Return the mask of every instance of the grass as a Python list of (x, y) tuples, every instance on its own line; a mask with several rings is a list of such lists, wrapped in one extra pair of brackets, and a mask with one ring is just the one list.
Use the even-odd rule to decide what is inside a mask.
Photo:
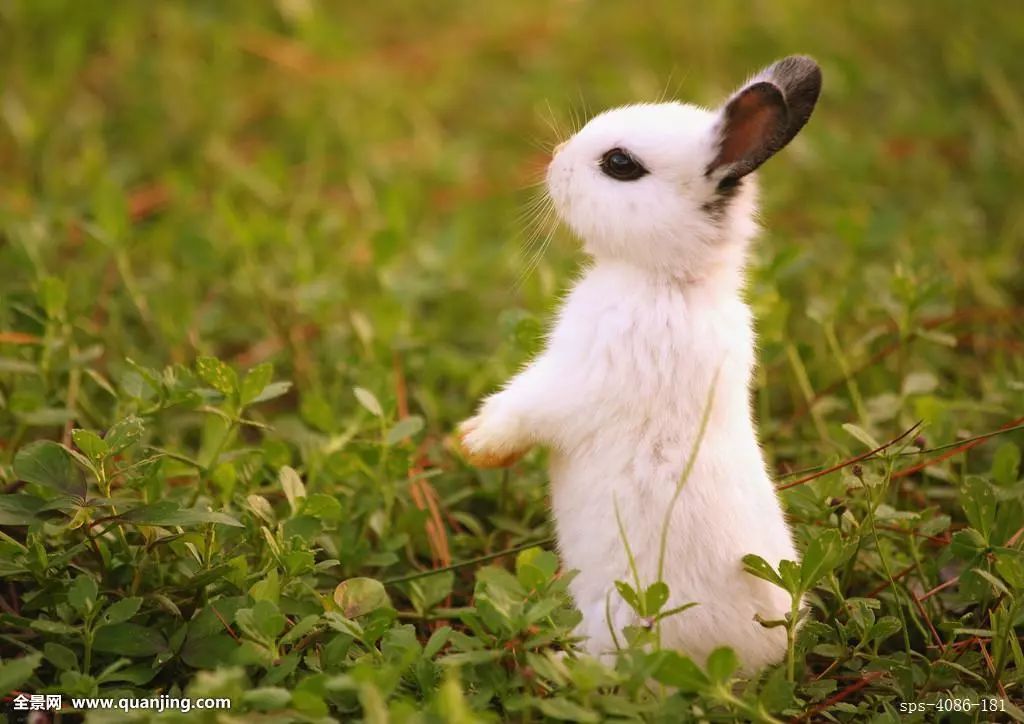
[[(972, 721), (1022, 717), (1024, 582), (1021, 446), (1024, 409), (1024, 98), (1018, 82), (1024, 8), (1010, 3), (713, 3), (684, 9), (675, 3), (329, 3), (98, 3), (16, 0), (0, 8), (0, 690), (108, 697), (167, 694), (231, 697), (234, 715), (278, 721), (688, 720)], [(761, 341), (755, 404), (767, 453), (805, 558), (775, 571), (751, 557), (747, 568), (809, 601), (802, 627), (791, 620), (788, 660), (750, 680), (738, 680), (730, 651), (717, 652), (704, 671), (674, 651), (658, 651), (649, 629), (618, 632), (624, 651), (614, 666), (556, 653), (569, 647), (576, 618), (551, 543), (542, 452), (504, 473), (467, 469), (445, 442), (455, 423), (529, 356), (580, 255), (561, 232), (523, 281), (521, 208), (557, 134), (603, 107), (669, 95), (712, 105), (755, 69), (791, 51), (815, 54), (825, 70), (824, 97), (802, 137), (762, 172), (764, 226), (749, 281)], [(664, 590), (621, 583), (656, 626)]]

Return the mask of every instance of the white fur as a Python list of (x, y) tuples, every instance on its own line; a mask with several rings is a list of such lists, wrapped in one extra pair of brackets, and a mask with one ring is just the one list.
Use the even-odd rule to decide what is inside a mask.
[[(713, 379), (718, 375), (705, 436), (670, 521), (664, 578), (672, 594), (666, 609), (694, 601), (700, 605), (664, 620), (662, 642), (702, 661), (716, 646), (733, 646), (747, 671), (782, 659), (785, 648), (785, 629), (761, 627), (753, 618), (782, 619), (789, 610), (788, 595), (743, 571), (741, 557), (754, 552), (773, 564), (798, 558), (775, 491), (766, 471), (751, 416), (749, 387), (755, 356), (750, 310), (740, 297), (747, 246), (755, 231), (755, 189), (749, 176), (718, 220), (701, 206), (714, 196), (715, 181), (704, 174), (715, 153), (719, 114), (693, 106), (674, 103), (623, 107), (597, 116), (557, 152), (548, 171), (548, 189), (562, 218), (581, 238), (592, 262), (566, 298), (543, 352), (499, 392), (486, 400), (466, 431), (464, 443), (470, 454), (507, 454), (536, 445), (549, 446), (554, 521), (565, 567), (580, 571), (570, 588), (583, 617), (580, 631), (588, 651), (598, 655), (614, 648), (605, 609), (607, 599), (616, 633), (633, 620), (632, 611), (614, 590), (614, 580), (632, 581), (615, 514), (616, 504), (644, 586), (655, 582), (663, 520), (698, 433)], [(613, 147), (629, 148), (651, 174), (625, 183), (605, 176), (597, 165), (602, 154)]]

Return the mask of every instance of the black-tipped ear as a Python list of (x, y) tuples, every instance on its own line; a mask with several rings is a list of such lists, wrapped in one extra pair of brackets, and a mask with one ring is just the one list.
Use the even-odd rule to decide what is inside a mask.
[(706, 170), (707, 176), (716, 176), (720, 183), (735, 181), (753, 171), (792, 140), (809, 119), (819, 95), (821, 86), (821, 73), (816, 61), (806, 56), (790, 56), (779, 61), (759, 73), (727, 102), (721, 111), (716, 133), (717, 154)]

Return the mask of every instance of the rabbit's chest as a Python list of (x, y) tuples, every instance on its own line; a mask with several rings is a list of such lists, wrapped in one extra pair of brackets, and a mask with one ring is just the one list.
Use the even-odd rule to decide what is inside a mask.
[(551, 340), (552, 349), (562, 357), (566, 374), (572, 377), (571, 395), (563, 425), (564, 448), (573, 450), (573, 458), (599, 460), (624, 475), (646, 479), (676, 479), (701, 425), (701, 418), (712, 396), (708, 437), (738, 438), (750, 427), (748, 392), (753, 359), (753, 343), (749, 311), (738, 298), (715, 301), (664, 286), (648, 285), (611, 289), (584, 282), (568, 299)]
[(654, 289), (613, 298), (570, 300), (561, 323), (562, 341), (572, 349), (579, 369), (589, 383), (617, 394), (632, 391), (631, 397), (647, 394), (656, 396), (688, 389), (707, 389), (719, 368), (736, 383), (744, 384), (753, 361), (753, 340), (748, 309), (738, 300), (701, 305), (679, 293)]

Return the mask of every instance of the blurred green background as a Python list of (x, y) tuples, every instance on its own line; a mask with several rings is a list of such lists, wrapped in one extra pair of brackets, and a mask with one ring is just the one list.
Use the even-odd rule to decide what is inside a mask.
[[(323, 391), (376, 382), (365, 356), (400, 349), (416, 379), (416, 399), (439, 424), (468, 412), (474, 396), (508, 369), (491, 369), (504, 332), (524, 315), (545, 315), (579, 259), (573, 242), (561, 235), (520, 289), (523, 188), (539, 178), (554, 133), (605, 107), (668, 96), (713, 105), (754, 70), (789, 52), (811, 53), (824, 67), (825, 91), (808, 131), (762, 174), (766, 231), (758, 248), (751, 295), (760, 315), (766, 368), (784, 364), (782, 341), (814, 344), (810, 313), (842, 320), (840, 338), (857, 353), (863, 335), (890, 319), (975, 305), (1005, 306), (1020, 298), (1024, 207), (1024, 96), (1017, 78), (1024, 41), (1024, 6), (1004, 2), (820, 3), (402, 2), (67, 3), (38, 0), (0, 7), (0, 206), (4, 219), (0, 290), (8, 301), (26, 295), (42, 272), (64, 276), (84, 343), (101, 342), (104, 361), (115, 366), (126, 356), (157, 366), (208, 351), (247, 361), (268, 356), (292, 370), (300, 389)], [(24, 322), (5, 304), (0, 324), (8, 329)], [(986, 361), (961, 355), (956, 369)], [(958, 375), (965, 385), (977, 385), (977, 375)]]

